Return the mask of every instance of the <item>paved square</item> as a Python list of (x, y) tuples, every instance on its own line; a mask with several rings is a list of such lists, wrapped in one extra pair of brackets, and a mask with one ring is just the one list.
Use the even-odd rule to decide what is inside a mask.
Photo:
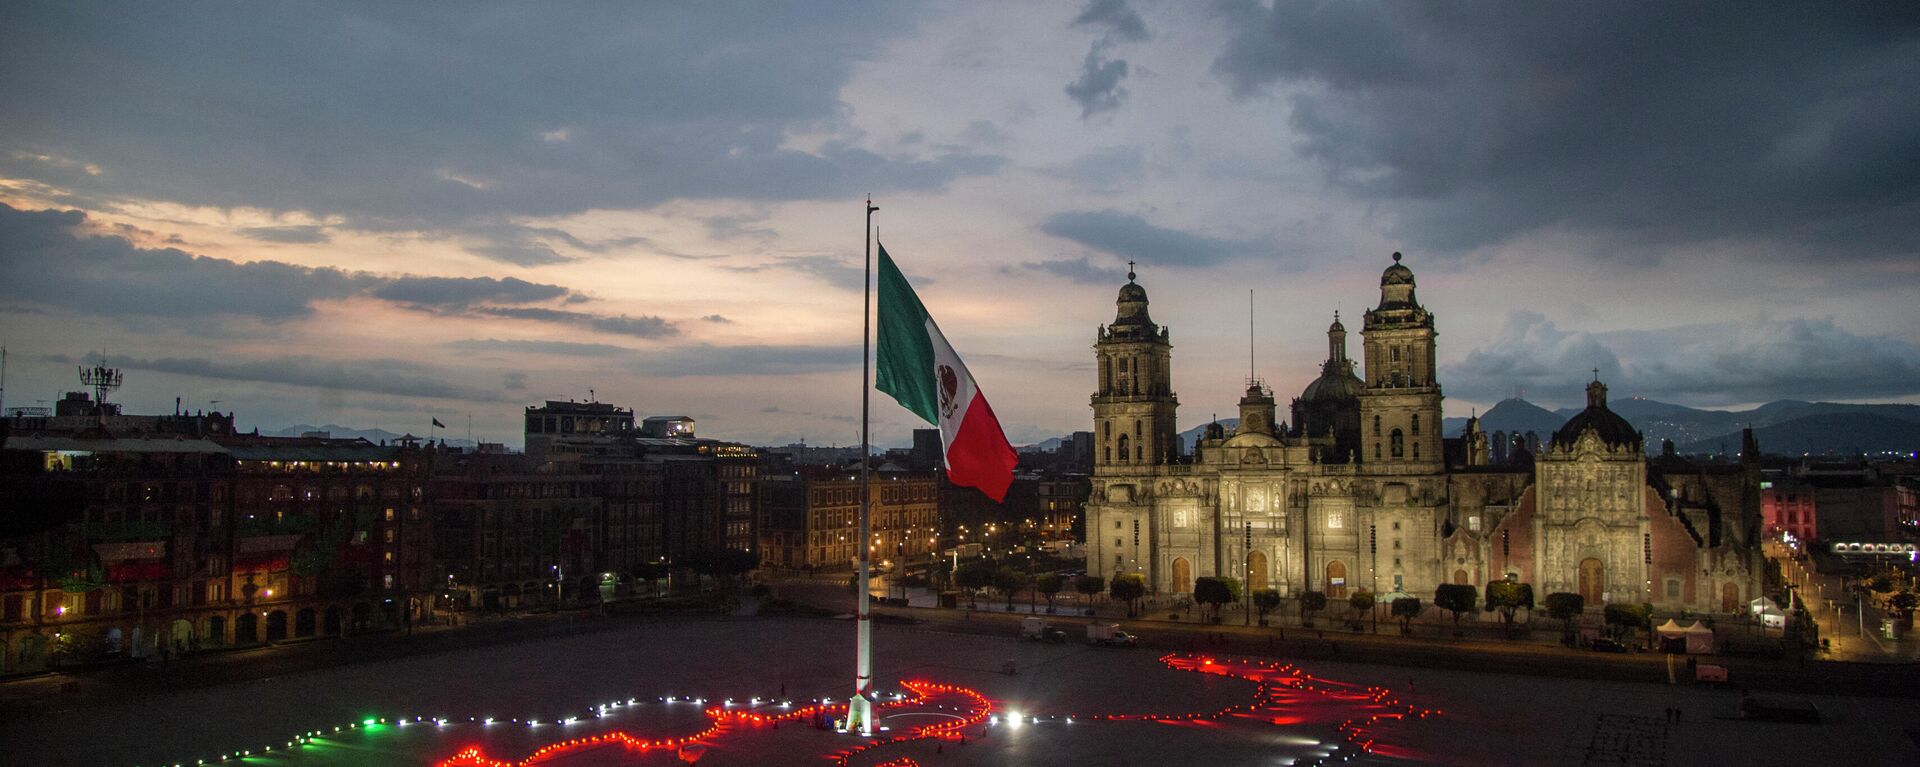
[[(1082, 764), (1111, 765), (1312, 763), (1343, 742), (1342, 720), (1411, 706), (1442, 711), (1432, 718), (1387, 721), (1365, 732), (1378, 746), (1354, 764), (1920, 764), (1920, 750), (1905, 733), (1920, 716), (1920, 703), (1910, 700), (1815, 698), (1829, 721), (1820, 725), (1774, 725), (1732, 721), (1739, 692), (1308, 661), (1299, 666), (1320, 690), (1270, 683), (1263, 698), (1253, 681), (1169, 669), (1158, 651), (1103, 649), (883, 626), (877, 629), (877, 674), (886, 690), (900, 690), (899, 680), (924, 680), (976, 689), (991, 700), (995, 722), (964, 728), (966, 738), (895, 744), (860, 753), (850, 763), (864, 767), (909, 757), (922, 765)], [(57, 706), (0, 724), (9, 764), (102, 766), (211, 763), (242, 749), (249, 765), (436, 765), (475, 745), (489, 758), (516, 763), (549, 744), (622, 732), (641, 738), (681, 737), (710, 726), (698, 698), (736, 710), (778, 713), (766, 700), (785, 695), (800, 702), (846, 694), (852, 652), (850, 623), (817, 619), (635, 619), (614, 630), (338, 668), (63, 710)], [(789, 720), (779, 725), (739, 725), (704, 741), (703, 765), (821, 764), (864, 741)], [(670, 747), (638, 751), (609, 745), (552, 752), (538, 762), (558, 766), (679, 764)], [(919, 705), (887, 709), (892, 734), (970, 714), (964, 697), (932, 695)], [(1222, 719), (1089, 721), (1108, 714), (1205, 714), (1242, 706)], [(1666, 721), (1669, 706), (1683, 711), (1679, 724)], [(1286, 658), (1251, 660), (1285, 666)]]

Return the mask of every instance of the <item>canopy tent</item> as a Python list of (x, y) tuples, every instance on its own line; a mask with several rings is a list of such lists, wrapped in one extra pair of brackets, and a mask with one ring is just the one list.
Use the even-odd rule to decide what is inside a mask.
[(1666, 622), (1655, 628), (1661, 647), (1668, 652), (1676, 652), (1688, 654), (1712, 654), (1715, 642), (1713, 631), (1699, 621), (1683, 627), (1670, 617)]
[(1713, 631), (1701, 622), (1696, 622), (1685, 629), (1686, 653), (1691, 654), (1713, 654), (1715, 647), (1715, 636)]

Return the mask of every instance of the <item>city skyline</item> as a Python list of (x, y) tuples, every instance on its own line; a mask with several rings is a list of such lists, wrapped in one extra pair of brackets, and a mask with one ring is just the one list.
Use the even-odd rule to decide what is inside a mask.
[[(0, 11), (0, 332), (10, 351), (6, 405), (28, 405), (80, 387), (72, 367), (100, 359), (127, 370), (129, 412), (214, 408), (237, 412), (243, 428), (332, 423), (422, 433), (431, 417), (493, 441), (517, 442), (522, 406), (592, 396), (648, 414), (691, 414), (705, 433), (760, 444), (857, 441), (861, 201), (873, 193), (883, 239), (979, 378), (1016, 445), (1089, 428), (1090, 347), (1132, 260), (1171, 339), (1183, 428), (1232, 411), (1248, 367), (1246, 288), (1255, 289), (1255, 369), (1285, 402), (1316, 376), (1334, 310), (1357, 319), (1392, 251), (1404, 252), (1439, 323), (1439, 373), (1452, 417), (1515, 393), (1549, 406), (1576, 405), (1595, 367), (1617, 396), (1730, 408), (1776, 398), (1920, 402), (1920, 333), (1901, 308), (1915, 304), (1920, 226), (1920, 127), (1904, 89), (1920, 71), (1920, 25), (1907, 8), (1580, 9), (1128, 3), (689, 8), (563, 13), (497, 5), (458, 15), (337, 6), (276, 8), (253, 17), (177, 8), (23, 5)], [(883, 399), (874, 407), (876, 444), (905, 444), (914, 418)]]

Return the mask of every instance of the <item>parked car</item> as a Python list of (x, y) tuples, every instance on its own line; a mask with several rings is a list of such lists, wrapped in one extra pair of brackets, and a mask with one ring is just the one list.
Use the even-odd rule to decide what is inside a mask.
[(1630, 648), (1623, 644), (1614, 640), (1605, 638), (1599, 638), (1592, 641), (1589, 648), (1596, 652), (1619, 653), (1626, 653), (1630, 651)]

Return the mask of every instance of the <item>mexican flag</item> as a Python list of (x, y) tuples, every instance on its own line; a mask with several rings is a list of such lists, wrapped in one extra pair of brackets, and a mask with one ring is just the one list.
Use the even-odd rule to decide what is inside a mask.
[(997, 502), (1004, 499), (1018, 459), (980, 388), (883, 247), (879, 248), (879, 297), (876, 387), (940, 430), (948, 479), (955, 484), (977, 488)]

